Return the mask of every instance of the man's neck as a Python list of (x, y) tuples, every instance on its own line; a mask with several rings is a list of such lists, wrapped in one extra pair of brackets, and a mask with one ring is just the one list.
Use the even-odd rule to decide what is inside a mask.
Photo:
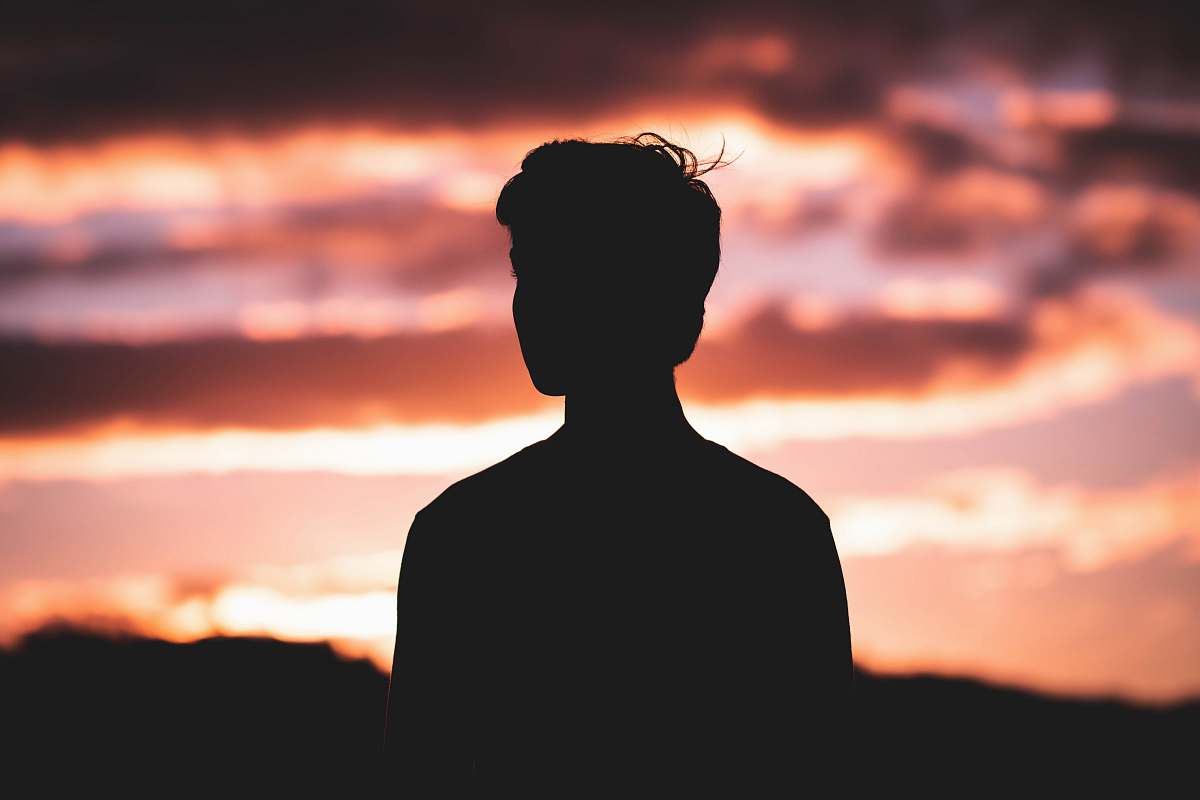
[(667, 444), (701, 438), (685, 417), (675, 386), (673, 371), (635, 377), (625, 376), (600, 384), (595, 384), (567, 393), (564, 424), (560, 430), (563, 438), (603, 449), (615, 446), (629, 446)]

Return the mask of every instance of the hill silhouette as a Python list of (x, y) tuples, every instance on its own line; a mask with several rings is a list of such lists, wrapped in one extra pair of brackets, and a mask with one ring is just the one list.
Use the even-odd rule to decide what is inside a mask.
[[(182, 781), (199, 772), (211, 778), (235, 767), (241, 776), (250, 768), (275, 783), (294, 782), (320, 772), (339, 775), (344, 783), (364, 785), (373, 779), (382, 745), (387, 677), (368, 661), (343, 659), (326, 644), (289, 643), (263, 638), (212, 638), (181, 644), (127, 635), (109, 635), (51, 626), (27, 635), (0, 655), (0, 723), (10, 775), (26, 770), (57, 778), (82, 777), (81, 765), (105, 764), (109, 778), (168, 777)], [(965, 679), (883, 676), (859, 670), (856, 677), (853, 773), (847, 776), (847, 787), (861, 792), (908, 787), (928, 793), (979, 793), (996, 787), (1068, 790), (1186, 786), (1200, 729), (1200, 701), (1153, 709), (1117, 701), (1055, 698)], [(55, 765), (71, 768), (55, 777)]]

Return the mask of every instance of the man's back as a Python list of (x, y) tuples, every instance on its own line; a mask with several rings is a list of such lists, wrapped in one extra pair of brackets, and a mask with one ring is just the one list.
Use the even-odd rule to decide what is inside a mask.
[(717, 779), (793, 777), (827, 765), (840, 749), (852, 672), (844, 585), (827, 518), (810, 498), (793, 484), (696, 435), (625, 450), (619, 444), (572, 441), (563, 430), (454, 485), (419, 513), (409, 534), (400, 579), (396, 652), (389, 706), (388, 751), (404, 779), (454, 789), (463, 781), (479, 786), (570, 795), (591, 788), (648, 780), (673, 785)]

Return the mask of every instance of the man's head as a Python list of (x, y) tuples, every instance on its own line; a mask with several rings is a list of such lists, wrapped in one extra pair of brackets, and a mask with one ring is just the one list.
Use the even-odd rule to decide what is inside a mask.
[(613, 142), (553, 141), (531, 151), (522, 162), (522, 171), (507, 182), (497, 202), (497, 219), (512, 235), (510, 257), (517, 282), (514, 298), (514, 317), (523, 355), (535, 386), (544, 394), (561, 395), (595, 381), (609, 381), (627, 373), (669, 370), (691, 356), (703, 323), (704, 300), (715, 277), (720, 257), (720, 208), (700, 176), (707, 170), (691, 152), (652, 133)]

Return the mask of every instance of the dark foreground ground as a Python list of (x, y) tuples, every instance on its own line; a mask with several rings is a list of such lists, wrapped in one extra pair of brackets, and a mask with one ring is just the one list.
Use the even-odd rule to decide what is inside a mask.
[[(130, 787), (151, 774), (165, 794), (228, 772), (288, 783), (332, 776), (341, 783), (340, 797), (370, 780), (381, 741), (387, 678), (368, 662), (343, 660), (326, 645), (288, 643), (256, 638), (215, 638), (187, 644), (50, 629), (27, 636), (9, 651), (0, 650), (0, 760), (7, 778), (32, 775), (49, 787), (69, 780), (97, 787)], [(1159, 710), (1103, 700), (1064, 700), (972, 681), (925, 677), (889, 677), (859, 672), (857, 684), (855, 735), (844, 785), (812, 796), (852, 796), (903, 789), (921, 794), (986, 795), (997, 788), (1023, 797), (1102, 790), (1137, 796), (1196, 796), (1200, 762), (1200, 701)]]

